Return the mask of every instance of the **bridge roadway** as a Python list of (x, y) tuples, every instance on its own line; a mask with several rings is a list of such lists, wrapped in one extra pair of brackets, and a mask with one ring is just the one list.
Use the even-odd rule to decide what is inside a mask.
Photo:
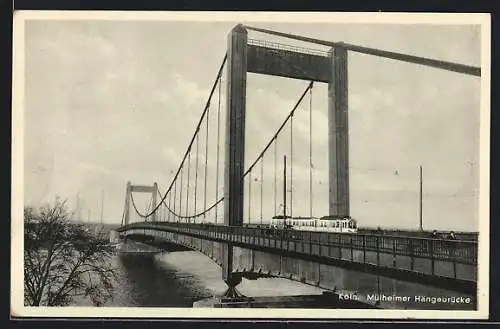
[(206, 224), (163, 222), (141, 222), (123, 226), (117, 229), (121, 236), (142, 241), (161, 247), (162, 243), (181, 245), (200, 252), (211, 258), (216, 263), (222, 267), (223, 245), (230, 243), (233, 247), (232, 271), (234, 275), (254, 279), (260, 276), (282, 277), (335, 291), (346, 296), (370, 303), (374, 303), (374, 296), (382, 295), (415, 296), (445, 296), (468, 297), (473, 301), (468, 305), (444, 305), (416, 303), (377, 302), (378, 307), (396, 308), (461, 309), (474, 309), (477, 291), (477, 242), (368, 234), (354, 234), (265, 229), (254, 227), (241, 227)]

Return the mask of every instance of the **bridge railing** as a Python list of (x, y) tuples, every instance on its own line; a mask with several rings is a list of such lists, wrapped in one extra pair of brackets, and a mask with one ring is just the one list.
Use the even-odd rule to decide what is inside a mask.
[[(436, 238), (445, 239), (450, 236), (451, 230), (443, 230), (423, 231), (415, 229), (405, 229), (385, 228), (363, 227), (359, 227), (357, 231), (361, 234), (379, 234), (393, 236), (416, 237), (431, 237), (434, 233), (436, 236)], [(455, 236), (456, 236), (457, 240), (477, 241), (478, 236), (478, 232), (466, 231), (453, 231)]]
[[(427, 271), (432, 275), (439, 274), (437, 267), (444, 262), (452, 265), (451, 273), (446, 276), (457, 277), (457, 265), (463, 265), (471, 267), (477, 266), (477, 241), (451, 240), (369, 234), (356, 234), (287, 230), (280, 230), (264, 228), (202, 224), (195, 224), (164, 222), (158, 223), (136, 223), (128, 225), (127, 228), (155, 229), (172, 231), (194, 235), (204, 238), (245, 244), (249, 247), (261, 247), (278, 249), (284, 252), (296, 252), (319, 255), (323, 257), (346, 258), (351, 261), (396, 267), (396, 258), (404, 258), (410, 261), (407, 270), (418, 271), (416, 260), (428, 260)], [(383, 257), (387, 258), (384, 262)]]
[(308, 48), (296, 46), (288, 45), (276, 42), (266, 41), (267, 40), (251, 39), (250, 38), (247, 40), (247, 44), (257, 46), (279, 50), (297, 52), (305, 54), (321, 56), (326, 57), (329, 55), (328, 51), (318, 49)]

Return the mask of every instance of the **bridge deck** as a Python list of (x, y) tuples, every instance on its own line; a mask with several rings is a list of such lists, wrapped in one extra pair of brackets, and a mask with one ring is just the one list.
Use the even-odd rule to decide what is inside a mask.
[(166, 222), (148, 223), (144, 222), (131, 224), (118, 230), (138, 234), (150, 232), (146, 235), (161, 236), (161, 231), (175, 232), (208, 240), (214, 240), (248, 248), (280, 254), (286, 254), (299, 258), (380, 275), (441, 286), (452, 286), (458, 290), (471, 292), (475, 290), (477, 259), (477, 241), (463, 241), (365, 234), (352, 234), (254, 228), (200, 224), (190, 224)]

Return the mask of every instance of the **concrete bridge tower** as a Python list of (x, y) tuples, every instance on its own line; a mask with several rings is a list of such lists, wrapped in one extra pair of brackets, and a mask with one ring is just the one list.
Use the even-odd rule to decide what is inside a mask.
[[(243, 175), (244, 171), (245, 149), (246, 77), (248, 72), (328, 83), (329, 177), (329, 216), (336, 218), (349, 216), (349, 177), (348, 166), (349, 162), (348, 117), (347, 50), (340, 47), (331, 49), (328, 56), (324, 56), (291, 50), (275, 49), (255, 44), (248, 44), (248, 34), (245, 26), (238, 24), (229, 32), (227, 54), (227, 101), (228, 111), (226, 121), (226, 151), (224, 179), (224, 225), (243, 226), (244, 186)], [(241, 280), (231, 274), (232, 270), (233, 246), (229, 243), (224, 246), (223, 278), (229, 287), (228, 293), (232, 294), (235, 287)]]

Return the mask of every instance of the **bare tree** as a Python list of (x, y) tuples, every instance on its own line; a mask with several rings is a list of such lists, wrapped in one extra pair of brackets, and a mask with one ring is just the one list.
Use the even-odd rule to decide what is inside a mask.
[(80, 224), (71, 221), (72, 214), (67, 209), (66, 202), (56, 199), (55, 204), (43, 206), (39, 210), (27, 206), (24, 210), (24, 292), (25, 304), (31, 306), (61, 306), (68, 305), (78, 296), (88, 297), (95, 306), (102, 305), (113, 296), (113, 286), (117, 279), (117, 270), (112, 266), (111, 257), (114, 251), (106, 239)]

